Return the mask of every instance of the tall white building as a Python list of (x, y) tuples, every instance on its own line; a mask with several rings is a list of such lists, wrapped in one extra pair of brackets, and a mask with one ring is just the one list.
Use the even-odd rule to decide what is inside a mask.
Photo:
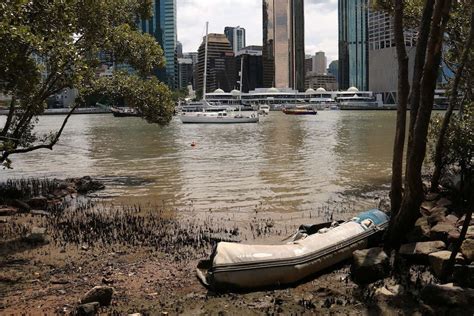
[(312, 58), (312, 72), (318, 74), (326, 74), (327, 63), (327, 59), (324, 52), (320, 51), (321, 52), (316, 52), (316, 53)]
[(246, 46), (246, 33), (245, 28), (242, 28), (239, 26), (235, 27), (225, 27), (225, 28), (224, 32), (230, 43), (232, 47), (234, 53), (235, 55), (239, 51)]

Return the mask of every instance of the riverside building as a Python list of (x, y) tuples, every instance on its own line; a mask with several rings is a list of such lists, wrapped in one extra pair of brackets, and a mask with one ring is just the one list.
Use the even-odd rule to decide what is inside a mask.
[(368, 41), (368, 30), (367, 26), (368, 18), (368, 10), (369, 0), (338, 0), (338, 25), (339, 57), (338, 61), (339, 81), (339, 89), (347, 89), (352, 86), (362, 90), (367, 90), (369, 86)]
[[(213, 91), (217, 89), (221, 89), (224, 91), (230, 91), (237, 87), (235, 57), (229, 41), (224, 34), (210, 33), (208, 36), (207, 69), (206, 91)], [(203, 40), (198, 50), (198, 60), (195, 71), (196, 81), (196, 90), (198, 95), (202, 95), (204, 78), (205, 45), (206, 37), (204, 36)]]
[(231, 45), (232, 49), (235, 55), (239, 51), (246, 46), (246, 33), (245, 28), (241, 28), (240, 26), (235, 27), (231, 27), (227, 26), (224, 30), (224, 33), (229, 41)]
[(289, 88), (295, 89), (300, 91), (304, 91), (305, 71), (304, 30), (304, 0), (263, 0), (263, 81), (264, 87)]
[(165, 69), (157, 69), (156, 73), (161, 82), (165, 82), (169, 87), (173, 89), (177, 88), (177, 77), (178, 67), (176, 47), (177, 43), (176, 14), (176, 0), (154, 0), (152, 3), (153, 16), (148, 20), (142, 20), (138, 23), (140, 30), (153, 36), (163, 49), (166, 62)]

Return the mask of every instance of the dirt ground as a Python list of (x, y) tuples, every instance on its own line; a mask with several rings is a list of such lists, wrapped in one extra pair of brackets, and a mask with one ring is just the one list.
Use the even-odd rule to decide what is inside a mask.
[[(195, 269), (199, 259), (204, 259), (201, 248), (191, 256), (176, 255), (172, 252), (145, 245), (131, 246), (124, 242), (96, 246), (92, 243), (84, 245), (55, 240), (50, 235), (48, 243), (31, 243), (18, 238), (11, 238), (0, 242), (0, 315), (44, 315), (72, 313), (82, 297), (88, 290), (97, 285), (108, 285), (114, 288), (112, 305), (101, 309), (102, 314), (125, 315), (135, 313), (146, 315), (172, 315), (176, 314), (191, 315), (203, 314), (209, 315), (314, 314), (350, 315), (418, 313), (420, 307), (407, 296), (381, 300), (374, 297), (374, 290), (384, 282), (361, 288), (350, 280), (349, 264), (345, 263), (310, 278), (292, 287), (245, 293), (215, 293), (206, 289), (196, 278)], [(1, 224), (5, 235), (7, 225), (28, 226), (45, 226), (51, 228), (44, 218), (27, 214), (8, 218)], [(261, 241), (273, 240), (269, 233), (260, 237)], [(278, 223), (271, 223), (272, 228), (278, 231)], [(204, 253), (212, 249), (208, 246)]]

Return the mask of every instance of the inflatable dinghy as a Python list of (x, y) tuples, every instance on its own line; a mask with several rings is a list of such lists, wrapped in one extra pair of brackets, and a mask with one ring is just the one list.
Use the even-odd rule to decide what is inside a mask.
[(366, 248), (369, 238), (387, 227), (389, 218), (386, 214), (376, 208), (359, 214), (358, 216), (347, 222), (331, 223), (326, 225), (302, 226), (289, 243), (278, 245), (253, 245), (225, 242), (218, 243), (209, 260), (201, 261), (197, 268), (198, 278), (207, 286), (215, 290), (248, 289), (270, 287), (292, 284), (301, 280), (315, 273), (351, 257), (353, 251)]

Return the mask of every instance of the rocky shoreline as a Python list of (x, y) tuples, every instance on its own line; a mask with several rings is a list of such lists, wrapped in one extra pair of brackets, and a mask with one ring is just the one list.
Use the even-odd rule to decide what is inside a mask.
[[(248, 293), (214, 293), (205, 289), (193, 274), (199, 259), (208, 256), (213, 244), (220, 240), (238, 241), (247, 238), (244, 227), (228, 220), (199, 221), (194, 219), (178, 220), (173, 213), (144, 207), (108, 205), (87, 197), (87, 193), (102, 189), (103, 185), (88, 176), (79, 179), (55, 180), (19, 180), (0, 187), (0, 297), (0, 313), (11, 314), (30, 313), (92, 315), (99, 313), (123, 315), (140, 313), (144, 315), (167, 314), (301, 314), (306, 313), (329, 314), (343, 314), (392, 313), (473, 315), (473, 260), (474, 226), (470, 226), (454, 270), (454, 284), (438, 285), (438, 278), (463, 223), (462, 210), (442, 195), (428, 195), (421, 209), (422, 216), (398, 256), (379, 247), (355, 252), (353, 262), (343, 263), (290, 288), (277, 288)], [(250, 224), (249, 235), (262, 240), (271, 236), (281, 238), (278, 221), (264, 221)]]

